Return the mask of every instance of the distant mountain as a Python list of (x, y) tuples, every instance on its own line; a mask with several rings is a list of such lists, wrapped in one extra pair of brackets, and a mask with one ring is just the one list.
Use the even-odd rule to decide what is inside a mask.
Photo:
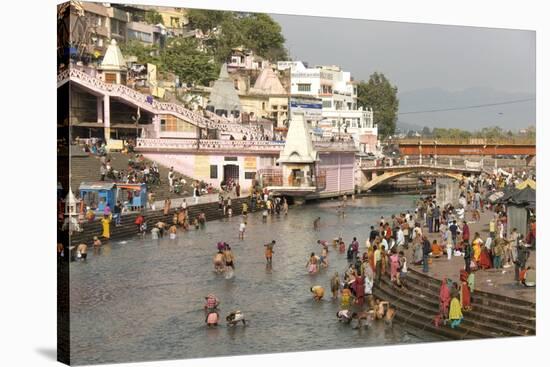
[(397, 126), (395, 126), (403, 132), (406, 133), (411, 130), (420, 132), (422, 130), (423, 126), (412, 124), (400, 121), (399, 119), (397, 122)]
[(469, 130), (476, 130), (490, 126), (499, 126), (507, 130), (517, 130), (535, 124), (535, 101), (531, 101), (493, 106), (447, 111), (424, 113), (406, 113), (410, 112), (425, 111), (475, 106), (536, 98), (534, 94), (526, 93), (510, 93), (487, 88), (476, 87), (458, 91), (450, 91), (440, 88), (428, 88), (398, 93), (399, 107), (398, 126), (414, 126), (417, 130), (425, 126), (449, 128), (454, 127)]

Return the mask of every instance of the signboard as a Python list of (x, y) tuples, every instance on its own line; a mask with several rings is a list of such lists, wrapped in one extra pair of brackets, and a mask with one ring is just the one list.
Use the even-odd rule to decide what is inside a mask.
[(199, 179), (205, 178), (209, 177), (210, 173), (210, 158), (211, 157), (207, 156), (196, 155), (195, 158), (194, 172), (194, 176)]
[(255, 157), (245, 157), (244, 160), (244, 169), (247, 170), (256, 170), (257, 166), (256, 167), (257, 158)]
[(304, 112), (306, 119), (322, 119), (322, 99), (313, 99), (291, 97), (290, 102), (290, 107), (291, 113), (297, 111)]

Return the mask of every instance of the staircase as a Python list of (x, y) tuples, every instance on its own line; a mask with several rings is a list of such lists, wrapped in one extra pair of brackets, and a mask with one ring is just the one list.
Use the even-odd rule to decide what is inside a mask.
[[(77, 192), (81, 182), (100, 181), (100, 167), (101, 165), (100, 158), (92, 155), (72, 155), (70, 163), (71, 167), (71, 185), (73, 192)], [(171, 193), (169, 189), (168, 173), (170, 169), (157, 163), (160, 174), (160, 185), (155, 185), (150, 188), (153, 192), (155, 197), (155, 201), (164, 200), (168, 198), (172, 199), (184, 197), (192, 195), (192, 189), (191, 185), (193, 179), (184, 175), (177, 173), (178, 177), (183, 176), (187, 182), (183, 189), (182, 194)], [(126, 154), (113, 152), (108, 154), (107, 159), (111, 159), (111, 164), (114, 170), (119, 171), (121, 170), (128, 171), (128, 159), (136, 157), (134, 154)], [(153, 163), (149, 160), (145, 159), (144, 162)], [(112, 181), (106, 178), (105, 181)]]
[(463, 312), (464, 318), (461, 324), (453, 330), (447, 325), (441, 325), (437, 328), (433, 323), (433, 319), (439, 312), (439, 287), (442, 282), (410, 268), (402, 288), (397, 287), (390, 281), (388, 276), (383, 276), (379, 287), (374, 288), (374, 296), (388, 301), (396, 307), (397, 311), (395, 319), (403, 323), (407, 323), (415, 327), (433, 332), (448, 338), (456, 340), (515, 336), (536, 335), (536, 312), (534, 303), (526, 301), (475, 290), (472, 294), (472, 310), (468, 312)]
[[(134, 222), (139, 213), (135, 212), (127, 215), (123, 215), (121, 219), (121, 226), (117, 227), (114, 226), (114, 221), (111, 222), (111, 240), (118, 240), (127, 239), (137, 235), (138, 231)], [(93, 235), (101, 238), (102, 228), (101, 222), (97, 219), (92, 222), (87, 222), (82, 225), (84, 231), (73, 233), (70, 241), (73, 246), (82, 243), (92, 244)], [(219, 210), (217, 201), (203, 204), (189, 205), (188, 209), (189, 218), (195, 219), (199, 213), (204, 212), (207, 221), (217, 220), (223, 218), (223, 212)], [(173, 216), (175, 212), (175, 208), (171, 208), (168, 215), (164, 215), (163, 210), (157, 210), (153, 211), (149, 210), (145, 212), (144, 216), (147, 223), (147, 231), (149, 236), (150, 230), (157, 222), (162, 221), (170, 225), (173, 223)], [(233, 216), (239, 216), (242, 212), (242, 203), (245, 201), (249, 203), (250, 197), (242, 197), (238, 198), (232, 198), (232, 206)]]

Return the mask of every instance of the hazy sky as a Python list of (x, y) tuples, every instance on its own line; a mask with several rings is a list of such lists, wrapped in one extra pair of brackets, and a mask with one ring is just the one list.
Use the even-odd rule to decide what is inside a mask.
[(400, 103), (399, 121), (422, 126), (457, 127), (473, 130), (486, 126), (498, 126), (514, 130), (535, 124), (535, 101), (499, 106), (445, 112), (412, 114), (401, 114), (402, 112), (419, 111), (513, 101), (534, 97), (536, 92), (536, 77), (535, 32), (531, 31), (376, 21), (320, 17), (272, 15), (282, 28), (291, 57), (295, 60), (308, 61), (310, 66), (335, 64), (352, 73), (355, 80), (367, 80), (374, 71), (382, 72), (398, 87)]
[(486, 87), (507, 92), (535, 93), (535, 32), (529, 31), (419, 24), (334, 18), (279, 15), (272, 15), (282, 27), (291, 56), (296, 60), (309, 61), (310, 65), (321, 64), (337, 64), (350, 71), (357, 80), (366, 79), (373, 71), (381, 71), (403, 92), (422, 88), (439, 87), (452, 91), (475, 87)]

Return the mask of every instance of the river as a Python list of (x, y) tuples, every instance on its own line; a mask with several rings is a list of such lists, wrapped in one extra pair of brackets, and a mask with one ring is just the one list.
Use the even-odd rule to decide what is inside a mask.
[[(329, 200), (290, 209), (288, 216), (272, 216), (265, 225), (259, 213), (249, 214), (245, 240), (238, 240), (239, 217), (208, 222), (205, 229), (178, 234), (177, 240), (162, 239), (158, 240), (134, 238), (105, 245), (97, 256), (90, 249), (87, 263), (71, 263), (71, 363), (88, 364), (143, 361), (344, 348), (436, 341), (439, 337), (396, 323), (391, 330), (381, 322), (369, 329), (355, 330), (338, 322), (335, 316), (339, 303), (331, 301), (329, 279), (337, 270), (341, 275), (347, 266), (346, 256), (330, 248), (328, 269), (312, 276), (307, 273), (305, 265), (311, 251), (321, 253), (317, 239), (331, 240), (341, 234), (348, 245), (355, 235), (360, 242), (362, 251), (370, 228), (381, 216), (412, 208), (416, 196), (393, 196), (389, 197), (364, 197), (348, 202), (346, 218), (339, 218), (336, 213), (337, 201)], [(218, 328), (208, 329), (204, 323), (203, 302), (207, 293), (214, 293), (220, 300), (221, 318), (233, 310), (242, 310), (249, 321), (246, 327), (227, 328), (224, 321)], [(235, 277), (229, 280), (213, 272), (212, 258), (218, 241), (226, 241), (231, 245), (236, 258)], [(273, 239), (277, 241), (271, 270), (266, 269), (263, 244)], [(326, 287), (325, 301), (313, 302), (309, 288), (316, 284)], [(318, 216), (322, 217), (320, 232), (312, 231), (312, 221)]]

